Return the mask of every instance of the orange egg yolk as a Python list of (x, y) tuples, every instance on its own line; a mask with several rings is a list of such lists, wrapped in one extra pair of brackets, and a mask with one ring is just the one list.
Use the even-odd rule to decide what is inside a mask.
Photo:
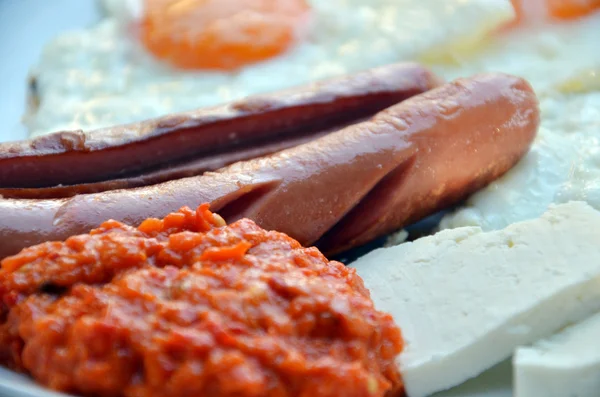
[(186, 69), (234, 70), (250, 64), (266, 60), (283, 53), (294, 45), (299, 33), (305, 25), (310, 7), (305, 0), (145, 0), (140, 32), (142, 43), (153, 55), (176, 67)]
[(535, 16), (542, 17), (547, 16), (555, 20), (566, 20), (578, 18), (589, 14), (600, 9), (600, 0), (524, 0), (511, 0), (516, 12), (516, 21), (520, 22), (527, 19), (525, 9), (528, 2), (532, 5), (528, 7), (529, 11), (535, 14), (541, 14)]
[(600, 8), (600, 0), (547, 0), (550, 15), (559, 19), (570, 19), (580, 17), (591, 13)]

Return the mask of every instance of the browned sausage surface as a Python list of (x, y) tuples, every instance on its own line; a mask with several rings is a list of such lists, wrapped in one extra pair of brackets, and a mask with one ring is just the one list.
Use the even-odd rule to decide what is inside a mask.
[(218, 171), (148, 187), (78, 196), (62, 200), (0, 200), (0, 257), (15, 253), (25, 246), (49, 240), (58, 240), (87, 231), (109, 218), (136, 225), (147, 217), (161, 217), (185, 205), (194, 206), (206, 201), (230, 222), (243, 217), (252, 219), (265, 228), (284, 232), (307, 245), (316, 243), (330, 253), (363, 243), (457, 202), (506, 172), (527, 152), (539, 125), (539, 111), (536, 97), (528, 83), (519, 78), (501, 74), (485, 74), (447, 84), (382, 111), (368, 121), (350, 126), (321, 138), (267, 157), (237, 163)]
[(265, 142), (245, 148), (239, 148), (233, 151), (199, 158), (184, 162), (165, 166), (153, 171), (148, 171), (138, 175), (103, 181), (77, 184), (35, 188), (0, 188), (0, 196), (7, 198), (39, 199), (48, 198), (66, 198), (81, 194), (87, 194), (120, 189), (126, 189), (157, 184), (171, 180), (178, 179), (200, 175), (207, 171), (214, 171), (236, 162), (264, 156), (311, 141), (334, 131), (325, 130), (312, 135), (293, 137), (272, 142)]
[[(167, 116), (163, 118), (87, 132), (77, 131), (59, 132), (27, 141), (0, 143), (0, 188), (8, 189), (0, 194), (15, 197), (39, 197), (54, 191), (20, 191), (16, 188), (38, 188), (91, 183), (117, 179), (141, 177), (137, 182), (143, 181), (143, 174), (154, 173), (177, 164), (205, 160), (205, 166), (194, 168), (195, 176), (209, 168), (216, 159), (228, 158), (227, 152), (258, 145), (264, 149), (274, 149), (265, 142), (289, 140), (290, 138), (317, 135), (329, 129), (368, 117), (407, 98), (439, 85), (439, 79), (427, 69), (417, 64), (407, 63), (390, 65), (375, 69), (281, 92), (250, 97), (235, 103)], [(55, 194), (66, 196), (86, 190), (80, 185), (71, 192), (66, 188), (54, 190)], [(86, 191), (104, 190), (102, 184), (97, 184)], [(171, 176), (159, 173), (159, 181), (168, 180)], [(244, 158), (229, 155), (234, 162)], [(118, 187), (131, 187), (137, 185), (125, 183)], [(107, 183), (108, 189), (116, 187)]]

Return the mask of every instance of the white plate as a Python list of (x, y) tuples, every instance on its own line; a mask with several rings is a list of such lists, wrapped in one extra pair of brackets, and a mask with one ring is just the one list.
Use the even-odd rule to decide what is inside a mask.
[[(36, 62), (43, 46), (50, 38), (63, 31), (85, 27), (97, 21), (99, 17), (94, 0), (0, 0), (0, 45), (0, 118), (0, 141), (26, 139), (26, 131), (20, 121), (25, 109), (27, 76), (29, 68)], [(438, 394), (434, 397), (511, 397), (511, 371), (509, 362), (505, 362), (476, 379), (448, 392)], [(60, 397), (65, 395), (48, 391), (38, 386), (28, 378), (0, 367), (0, 396), (21, 397)]]

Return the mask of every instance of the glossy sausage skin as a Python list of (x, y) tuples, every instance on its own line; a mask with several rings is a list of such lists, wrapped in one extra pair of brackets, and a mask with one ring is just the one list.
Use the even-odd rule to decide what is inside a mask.
[[(406, 63), (386, 66), (281, 92), (250, 97), (231, 104), (171, 115), (162, 118), (88, 132), (77, 131), (59, 132), (27, 141), (2, 143), (0, 147), (0, 195), (16, 197), (32, 197), (53, 194), (52, 190), (41, 192), (17, 190), (84, 184), (134, 178), (189, 162), (204, 160), (208, 164), (239, 150), (257, 145), (265, 147), (265, 142), (277, 142), (296, 137), (306, 137), (368, 117), (394, 104), (439, 85), (440, 81), (431, 71), (417, 64)], [(67, 195), (85, 192), (85, 187), (77, 186), (72, 193), (67, 189), (54, 190), (54, 194)], [(103, 190), (103, 184), (97, 184), (86, 191)], [(196, 176), (207, 169), (196, 166)], [(118, 187), (132, 187), (136, 184), (122, 184)], [(171, 177), (163, 173), (161, 182)], [(107, 189), (116, 187), (107, 183)]]
[(145, 172), (139, 175), (125, 177), (103, 181), (77, 184), (35, 188), (0, 188), (0, 196), (7, 198), (36, 199), (55, 198), (66, 198), (81, 194), (88, 194), (120, 189), (127, 189), (157, 184), (171, 180), (185, 178), (200, 175), (208, 171), (214, 171), (236, 162), (264, 156), (317, 139), (334, 131), (326, 130), (311, 135), (294, 137), (273, 142), (265, 142), (245, 148), (241, 148), (228, 152), (202, 157), (181, 163), (166, 165), (156, 170)]
[(15, 253), (24, 246), (49, 240), (58, 240), (87, 231), (110, 218), (136, 225), (148, 217), (161, 217), (184, 205), (193, 207), (203, 202), (210, 202), (212, 209), (231, 221), (244, 217), (251, 218), (265, 228), (285, 232), (305, 245), (316, 244), (331, 253), (366, 242), (457, 202), (506, 172), (528, 151), (539, 125), (539, 113), (537, 99), (528, 83), (519, 78), (501, 74), (485, 74), (447, 84), (382, 111), (366, 122), (355, 124), (311, 142), (278, 153), (272, 156), (237, 163), (219, 171), (148, 187), (78, 196), (64, 200), (0, 200), (0, 214), (11, 214), (0, 219), (0, 257)]

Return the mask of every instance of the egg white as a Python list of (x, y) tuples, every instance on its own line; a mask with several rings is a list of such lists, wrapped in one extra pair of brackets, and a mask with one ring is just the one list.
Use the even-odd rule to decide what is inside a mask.
[(431, 52), (458, 51), (477, 43), (492, 29), (513, 17), (513, 11), (508, 0), (329, 0), (310, 0), (313, 12), (312, 27), (302, 41), (290, 51), (276, 58), (230, 73), (208, 72), (183, 72), (161, 64), (144, 51), (127, 29), (129, 22), (141, 14), (140, 0), (104, 0), (103, 5), (108, 14), (98, 25), (86, 30), (72, 32), (58, 37), (47, 45), (33, 73), (36, 77), (39, 106), (27, 116), (25, 122), (33, 136), (60, 130), (82, 129), (88, 130), (160, 116), (170, 113), (223, 103), (252, 94), (275, 90), (402, 60), (412, 60)]
[(474, 54), (456, 53), (451, 55), (449, 63), (432, 65), (434, 69), (448, 78), (453, 78), (486, 71), (504, 72), (524, 77), (532, 84), (539, 96), (553, 95), (557, 88), (567, 80), (583, 75), (587, 71), (600, 67), (600, 11), (584, 18), (566, 22), (536, 25), (496, 35)]

